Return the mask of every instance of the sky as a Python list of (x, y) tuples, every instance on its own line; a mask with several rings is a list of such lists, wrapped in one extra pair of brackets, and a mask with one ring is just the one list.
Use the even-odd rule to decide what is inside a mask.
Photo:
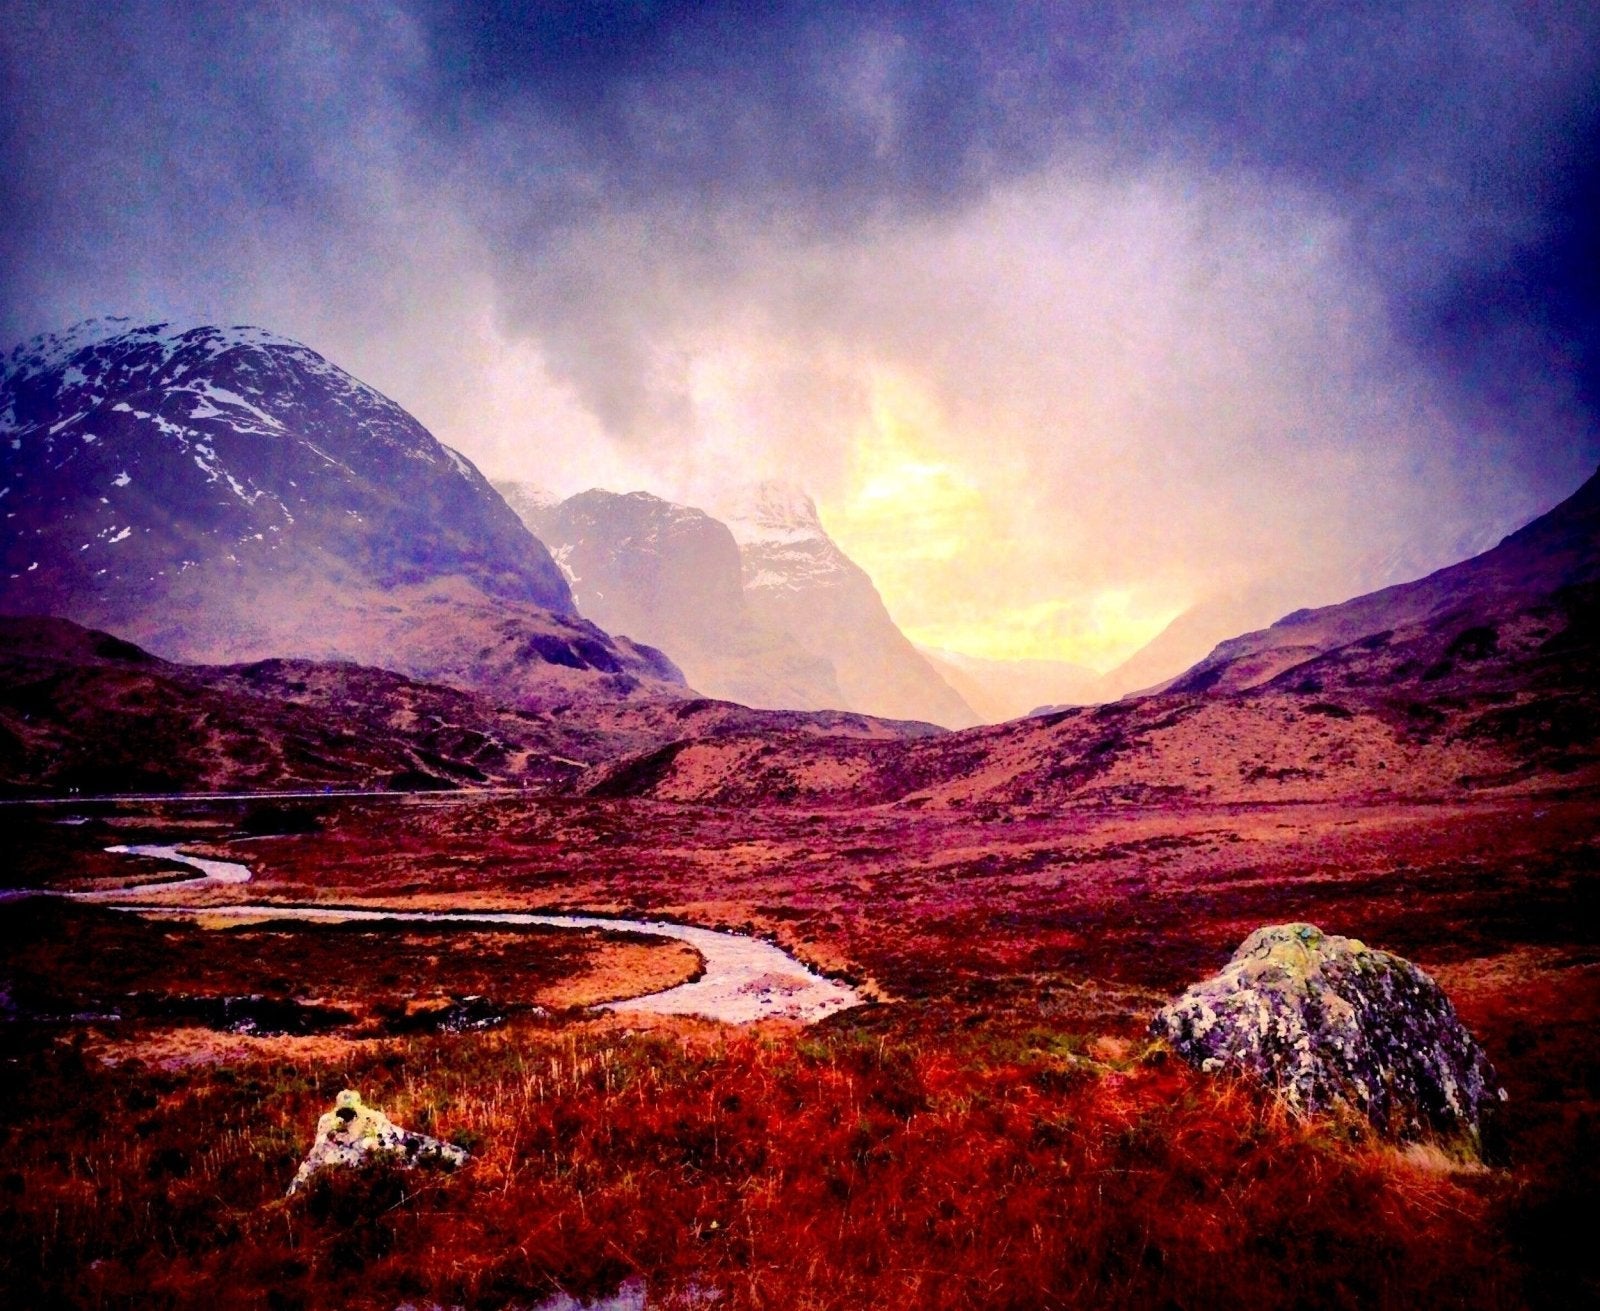
[(873, 575), (893, 615), (914, 639), (971, 655), (1114, 666), (1183, 612), (1214, 613), (1221, 636), (1450, 562), (1558, 502), (1600, 464), (1600, 9), (1580, 3), (1249, 4), (655, 3), (206, 5), (0, 0), (0, 341), (9, 343), (95, 315), (257, 324), (305, 342), (397, 400), (486, 471), (561, 492), (644, 489), (716, 510), (753, 479), (780, 478), (810, 491), (832, 536)]

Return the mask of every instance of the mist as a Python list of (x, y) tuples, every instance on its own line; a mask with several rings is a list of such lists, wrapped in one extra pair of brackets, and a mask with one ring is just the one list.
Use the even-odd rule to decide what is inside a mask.
[(1462, 543), (1509, 530), (1572, 490), (1597, 462), (1592, 255), (1595, 26), (1558, 11), (1416, 6), (1382, 17), (1281, 23), (1256, 13), (1111, 20), (1006, 8), (978, 25), (955, 9), (637, 11), (600, 5), (506, 21), (442, 6), (275, 7), (244, 19), (168, 4), (119, 10), (5, 4), (6, 193), (0, 326), (11, 341), (97, 314), (256, 323), (304, 341), (393, 397), (488, 472), (568, 493), (593, 485), (650, 491), (714, 509), (752, 479), (799, 483), (913, 639), (969, 654), (1114, 665), (1186, 610), (1221, 596), (1259, 595), (1261, 623), (1278, 603), (1323, 603), (1451, 559)]

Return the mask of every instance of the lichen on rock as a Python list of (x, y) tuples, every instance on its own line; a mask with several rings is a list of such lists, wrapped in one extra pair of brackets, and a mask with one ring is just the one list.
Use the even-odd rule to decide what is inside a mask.
[(1438, 983), (1412, 963), (1349, 938), (1329, 935), (1307, 923), (1266, 926), (1251, 933), (1220, 973), (1192, 987), (1156, 1014), (1150, 1028), (1188, 1062), (1207, 1072), (1230, 1070), (1258, 1077), (1301, 1115), (1345, 1105), (1362, 1114), (1380, 1134), (1398, 1141), (1430, 1137), (1458, 1141), (1479, 1157), (1494, 1151), (1486, 1136), (1494, 1109), (1507, 1096), (1483, 1050), (1463, 1026)]
[(396, 1126), (383, 1112), (366, 1105), (357, 1091), (348, 1088), (337, 1095), (334, 1110), (320, 1117), (313, 1146), (289, 1186), (288, 1195), (293, 1195), (320, 1170), (336, 1166), (356, 1166), (383, 1158), (404, 1165), (430, 1164), (453, 1168), (465, 1163), (470, 1157), (461, 1147)]

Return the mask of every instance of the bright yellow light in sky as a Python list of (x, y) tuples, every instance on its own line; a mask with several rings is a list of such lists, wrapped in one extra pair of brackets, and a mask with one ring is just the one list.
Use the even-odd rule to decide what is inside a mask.
[(938, 405), (910, 379), (896, 373), (876, 372), (872, 379), (870, 413), (854, 435), (841, 497), (818, 507), (827, 531), (873, 578), (889, 609), (912, 641), (989, 659), (1050, 659), (1108, 669), (1154, 637), (1178, 612), (1173, 606), (1154, 608), (1125, 588), (1075, 589), (1068, 571), (1040, 570), (1039, 561), (1059, 558), (1049, 543), (1020, 540), (1016, 532), (1026, 518), (1010, 511), (1026, 493), (1027, 471), (987, 459), (980, 442), (949, 443)]
[(1149, 641), (1179, 613), (1178, 609), (1152, 610), (1135, 604), (1129, 592), (1121, 589), (1103, 589), (1070, 601), (1044, 601), (1018, 607), (1001, 607), (981, 623), (963, 619), (905, 626), (906, 635), (919, 644), (989, 659), (1057, 659), (1101, 671), (1110, 669)]
[(881, 588), (900, 593), (899, 583), (914, 582), (930, 561), (953, 561), (989, 530), (989, 515), (984, 495), (964, 471), (930, 452), (925, 436), (939, 420), (934, 407), (904, 380), (880, 373), (873, 380), (870, 420), (857, 435), (851, 455), (846, 499), (830, 514), (824, 510), (825, 526), (850, 556), (863, 565)]

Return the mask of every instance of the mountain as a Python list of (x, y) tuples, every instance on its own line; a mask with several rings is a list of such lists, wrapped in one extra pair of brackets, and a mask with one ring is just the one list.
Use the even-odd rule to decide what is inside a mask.
[(705, 695), (754, 707), (794, 709), (834, 709), (847, 705), (828, 661), (803, 650), (787, 634), (758, 623), (744, 597), (739, 549), (727, 527), (702, 511), (641, 492), (622, 494), (594, 489), (557, 503), (523, 484), (497, 482), (496, 487), (546, 545), (565, 574), (581, 612), (610, 631), (625, 634), (668, 652), (692, 686)]
[(895, 626), (870, 580), (827, 536), (808, 497), (771, 482), (751, 489), (718, 517), (641, 492), (620, 494), (594, 489), (560, 502), (525, 484), (500, 482), (497, 487), (563, 569), (582, 612), (604, 626), (664, 649), (701, 692), (754, 706), (792, 709), (843, 708), (875, 716), (959, 727), (979, 722), (976, 714)]
[(726, 804), (750, 804), (779, 787), (791, 804), (965, 808), (992, 817), (1009, 807), (1053, 809), (1070, 801), (1138, 805), (1456, 797), (1480, 791), (1566, 789), (1600, 785), (1600, 474), (1568, 500), (1484, 554), (1424, 578), (1333, 606), (1292, 614), (1271, 628), (1230, 640), (1161, 693), (924, 739), (898, 742), (816, 741), (774, 749), (754, 735), (732, 733), (598, 766), (578, 780), (579, 791)]
[(0, 371), (0, 504), (7, 511), (0, 546), (0, 611), (58, 615), (122, 633), (174, 659), (225, 661), (287, 655), (360, 661), (533, 704), (582, 696), (683, 695), (681, 676), (660, 653), (617, 640), (579, 616), (564, 578), (544, 549), (468, 460), (441, 444), (399, 406), (302, 345), (256, 328), (137, 326), (115, 319), (94, 321), (17, 346)]
[(924, 719), (953, 728), (975, 724), (979, 717), (899, 631), (868, 575), (841, 551), (824, 530), (811, 499), (797, 489), (770, 482), (751, 487), (720, 514), (738, 545), (741, 556), (744, 592), (751, 611), (761, 623), (789, 634), (805, 651), (831, 662), (846, 703), (851, 709), (892, 718)]
[(493, 480), (491, 485), (530, 531), (543, 543), (549, 514), (561, 503), (561, 497), (531, 483), (511, 480)]
[[(1254, 628), (1293, 606), (1297, 597), (1328, 592), (1330, 579), (1302, 573), (1267, 578), (1252, 586), (1209, 596), (1179, 614), (1152, 640), (1103, 676), (1092, 700), (1105, 701), (1160, 689), (1188, 670), (1229, 637)], [(1401, 543), (1368, 553), (1342, 578), (1349, 591), (1373, 592), (1423, 576), (1446, 564), (1478, 554), (1505, 536), (1505, 528), (1469, 523), (1453, 523), (1431, 528), (1420, 527)]]

